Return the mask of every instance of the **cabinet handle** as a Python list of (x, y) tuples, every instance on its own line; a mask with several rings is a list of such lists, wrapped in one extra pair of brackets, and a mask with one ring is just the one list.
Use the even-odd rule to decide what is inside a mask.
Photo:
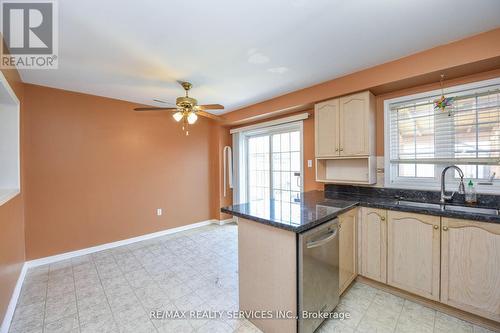
[(339, 150), (337, 147), (335, 151), (338, 152)]
[(443, 231), (448, 231), (448, 227), (447, 226), (443, 226), (442, 230), (443, 228)]
[(434, 225), (434, 229), (438, 230), (437, 229), (439, 228), (438, 225)]
[(381, 221), (385, 221), (386, 219), (386, 218), (382, 216), (381, 219)]
[(341, 148), (340, 147), (340, 151), (343, 151), (345, 149)]

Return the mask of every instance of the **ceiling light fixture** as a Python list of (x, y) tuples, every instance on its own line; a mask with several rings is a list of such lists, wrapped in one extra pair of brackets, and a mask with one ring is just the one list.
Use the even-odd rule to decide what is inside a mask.
[[(175, 107), (141, 107), (133, 109), (136, 111), (160, 111), (165, 110), (174, 112), (173, 117), (176, 122), (182, 122), (182, 128), (186, 135), (189, 135), (188, 126), (196, 123), (199, 115), (213, 119), (217, 119), (218, 117), (209, 113), (205, 112), (205, 110), (215, 110), (224, 109), (224, 106), (217, 104), (211, 104), (199, 105), (195, 98), (190, 97), (188, 93), (192, 86), (190, 82), (180, 82), (185, 91), (185, 96), (178, 97), (176, 100)], [(155, 99), (155, 102), (169, 103), (158, 99)]]
[(198, 117), (194, 111), (190, 111), (188, 114), (187, 119), (188, 123), (191, 125), (195, 123), (197, 121)]
[(175, 113), (174, 112), (173, 117), (177, 122), (181, 121), (183, 117), (183, 113), (179, 111)]

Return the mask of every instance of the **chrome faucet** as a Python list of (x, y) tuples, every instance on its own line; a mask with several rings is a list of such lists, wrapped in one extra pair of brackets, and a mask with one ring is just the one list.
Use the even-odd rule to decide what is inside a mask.
[(451, 195), (446, 195), (445, 183), (445, 179), (446, 173), (448, 169), (452, 168), (458, 171), (460, 177), (460, 181), (458, 189), (458, 193), (461, 194), (465, 194), (465, 187), (463, 181), (464, 175), (462, 170), (458, 167), (454, 165), (451, 165), (444, 168), (441, 175), (441, 193), (440, 202), (443, 204), (447, 201), (452, 199), (455, 193), (454, 191)]

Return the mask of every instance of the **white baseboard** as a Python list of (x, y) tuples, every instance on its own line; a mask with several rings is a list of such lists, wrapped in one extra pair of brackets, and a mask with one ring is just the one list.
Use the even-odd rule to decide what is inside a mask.
[(233, 218), (229, 218), (231, 219), (219, 220), (214, 220), (214, 223), (218, 225), (224, 225), (230, 223), (235, 222)]
[(13, 293), (0, 329), (0, 333), (8, 333), (9, 329), (21, 290), (28, 268), (35, 267), (60, 261), (113, 248), (159, 237), (179, 232), (214, 224), (222, 225), (220, 220), (208, 220), (183, 226), (160, 231), (131, 238), (109, 243), (56, 255), (28, 261), (24, 263)]
[(208, 225), (214, 223), (218, 224), (218, 220), (207, 220), (204, 221), (179, 227), (164, 230), (118, 241), (104, 244), (79, 250), (64, 253), (56, 255), (33, 260), (26, 262), (27, 268), (35, 267), (60, 261), (84, 255), (93, 253), (126, 245), (167, 235)]
[(8, 333), (10, 326), (20, 294), (23, 283), (27, 272), (28, 266), (24, 263), (19, 276), (14, 290), (2, 323), (0, 329), (0, 333)]

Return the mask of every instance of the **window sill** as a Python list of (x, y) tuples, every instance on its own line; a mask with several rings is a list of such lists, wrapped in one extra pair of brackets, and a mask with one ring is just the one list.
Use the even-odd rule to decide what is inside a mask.
[(20, 190), (18, 189), (0, 189), (0, 206), (4, 205), (5, 204), (20, 194)]

